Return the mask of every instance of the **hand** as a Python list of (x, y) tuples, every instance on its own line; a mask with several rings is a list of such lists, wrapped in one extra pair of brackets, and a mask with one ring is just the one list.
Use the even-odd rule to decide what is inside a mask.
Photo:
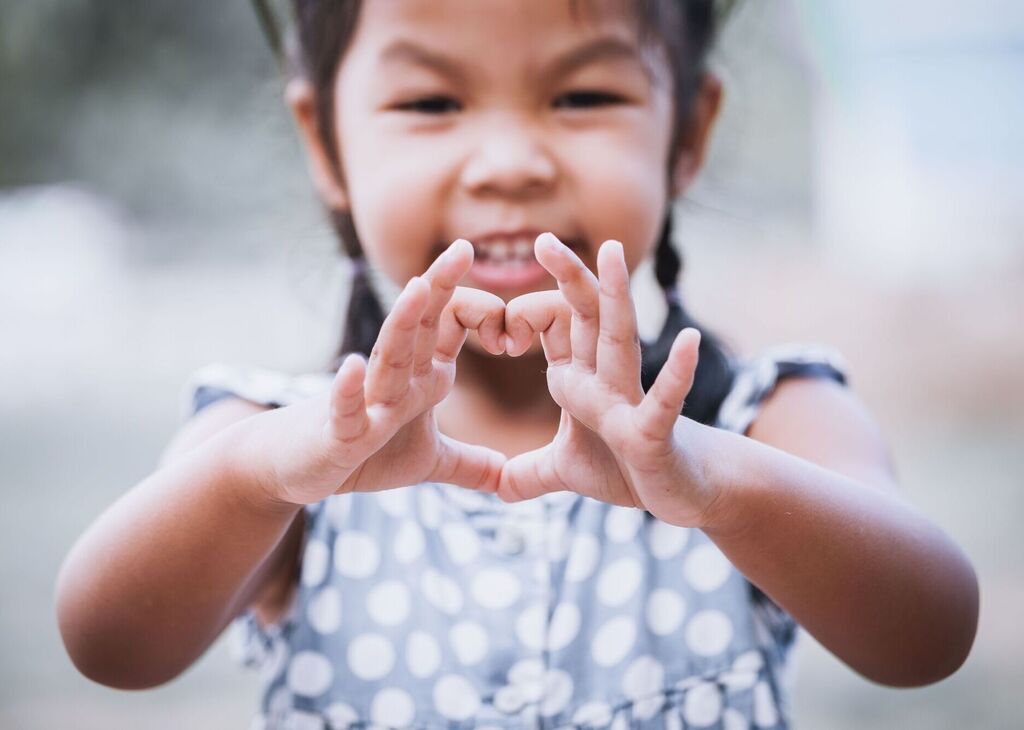
[(342, 362), (329, 393), (258, 416), (278, 419), (281, 424), (276, 442), (265, 451), (275, 454), (266, 487), (273, 498), (294, 504), (309, 504), (336, 493), (380, 490), (429, 481), (440, 481), (494, 493), (505, 456), (489, 448), (461, 443), (438, 432), (432, 409), (448, 395), (454, 382), (456, 359), (471, 329), (477, 330), (483, 347), (494, 354), (504, 353), (504, 301), (489, 292), (455, 286), (472, 266), (473, 250), (469, 242), (459, 239), (435, 260), (423, 277), (413, 277), (404, 288), (385, 321), (368, 361), (353, 353)]
[(646, 396), (640, 382), (641, 354), (627, 268), (620, 242), (607, 240), (598, 253), (598, 279), (576, 255), (549, 233), (535, 242), (535, 257), (556, 278), (559, 290), (526, 294), (509, 302), (506, 309), (507, 353), (516, 356), (528, 350), (534, 333), (539, 332), (548, 367), (547, 380), (552, 398), (563, 409), (558, 430), (551, 444), (509, 459), (502, 470), (497, 494), (508, 502), (532, 498), (547, 492), (569, 490), (612, 504), (643, 508), (662, 520), (685, 526), (699, 526), (702, 516), (715, 499), (715, 489), (703, 479), (698, 458), (701, 425), (680, 415), (685, 397), (692, 387), (701, 333), (689, 327), (678, 334), (668, 359)]

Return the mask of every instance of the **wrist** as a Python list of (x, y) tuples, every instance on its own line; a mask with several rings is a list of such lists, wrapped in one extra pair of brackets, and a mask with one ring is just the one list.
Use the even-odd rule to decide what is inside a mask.
[(747, 437), (718, 428), (702, 425), (700, 429), (702, 441), (697, 452), (700, 456), (699, 472), (702, 476), (707, 502), (699, 515), (697, 527), (709, 535), (733, 535), (745, 530), (740, 508), (741, 486), (740, 476), (745, 472), (744, 460)]
[(262, 414), (239, 421), (218, 434), (216, 447), (224, 472), (227, 476), (226, 487), (243, 507), (252, 511), (271, 516), (292, 516), (300, 510), (302, 505), (285, 500), (275, 470), (267, 457), (269, 452), (261, 438), (262, 423), (257, 421)]

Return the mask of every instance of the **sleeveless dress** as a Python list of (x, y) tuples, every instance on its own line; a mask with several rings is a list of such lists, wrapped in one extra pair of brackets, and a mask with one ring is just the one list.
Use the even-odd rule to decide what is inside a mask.
[[(234, 620), (231, 630), (239, 661), (260, 671), (265, 691), (251, 730), (334, 730), (342, 728), (789, 728), (787, 661), (799, 627), (789, 615), (751, 584), (700, 530), (672, 526), (639, 509), (615, 506), (565, 491), (515, 504), (453, 485), (427, 482), (377, 493), (339, 494), (307, 507), (299, 589), (287, 615), (279, 623), (262, 627), (251, 610)], [(846, 385), (845, 362), (834, 349), (810, 343), (776, 346), (734, 362), (736, 377), (713, 425), (743, 434), (778, 381), (788, 377), (827, 377)], [(181, 392), (183, 419), (227, 395), (278, 408), (328, 389), (331, 373), (292, 375), (259, 368), (211, 364), (193, 373)]]

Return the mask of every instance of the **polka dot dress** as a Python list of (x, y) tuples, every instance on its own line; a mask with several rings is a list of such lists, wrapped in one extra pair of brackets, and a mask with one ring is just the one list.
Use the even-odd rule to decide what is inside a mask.
[[(360, 728), (787, 728), (787, 660), (798, 629), (792, 618), (745, 579), (701, 531), (665, 524), (643, 510), (614, 506), (564, 491), (514, 505), (446, 483), (423, 483), (401, 489), (334, 496), (306, 508), (307, 526), (297, 599), (281, 623), (262, 627), (250, 611), (236, 619), (231, 628), (241, 661), (260, 670), (266, 690), (252, 728), (302, 730)], [(829, 377), (845, 384), (845, 365), (835, 350), (809, 345), (788, 345), (737, 362), (736, 379), (714, 425), (744, 434), (776, 382), (785, 377)], [(322, 391), (332, 382), (328, 374), (289, 375), (256, 368), (214, 364), (197, 371), (183, 389), (182, 415), (187, 417), (219, 398), (233, 395), (277, 408)]]

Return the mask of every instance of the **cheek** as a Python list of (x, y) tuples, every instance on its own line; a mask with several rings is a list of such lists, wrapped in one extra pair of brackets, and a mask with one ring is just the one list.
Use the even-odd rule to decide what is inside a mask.
[(589, 232), (595, 258), (598, 248), (607, 238), (622, 241), (627, 262), (631, 269), (635, 267), (655, 242), (660, 232), (667, 203), (667, 183), (663, 172), (665, 164), (660, 155), (653, 155), (649, 145), (627, 144), (614, 145), (606, 143), (600, 146), (580, 145), (575, 151), (580, 205), (585, 208), (581, 211), (580, 223)]
[(382, 136), (364, 135), (347, 155), (346, 172), (350, 182), (349, 197), (356, 228), (366, 255), (382, 271), (401, 286), (412, 276), (421, 274), (440, 251), (435, 249), (441, 229), (440, 220), (444, 165), (436, 156), (426, 155), (423, 147), (396, 149)]

